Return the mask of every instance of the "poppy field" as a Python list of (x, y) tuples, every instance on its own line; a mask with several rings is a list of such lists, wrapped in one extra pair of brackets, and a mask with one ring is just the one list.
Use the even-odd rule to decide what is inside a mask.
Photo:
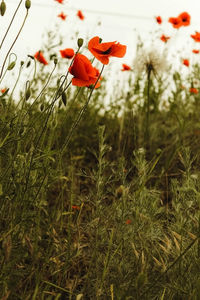
[[(167, 47), (176, 34), (191, 26), (192, 16), (187, 12), (182, 12), (177, 16), (171, 16), (166, 20), (161, 16), (153, 16), (152, 21), (159, 30), (158, 42), (164, 47), (162, 52), (156, 47), (147, 48), (139, 38), (135, 56), (128, 64), (126, 60), (127, 46), (119, 41), (105, 40), (96, 35), (84, 39), (77, 36), (75, 46), (64, 43), (62, 36), (59, 45), (55, 43), (56, 32), (48, 32), (41, 48), (34, 53), (29, 53), (24, 61), (18, 62), (13, 48), (20, 35), (33, 4), (28, 0), (20, 2), (14, 14), (18, 14), (19, 5), (24, 5), (25, 17), (0, 67), (0, 300), (85, 300), (89, 299), (134, 300), (198, 300), (200, 296), (200, 98), (200, 32), (192, 30), (187, 37), (192, 43), (189, 56), (179, 53), (177, 66), (167, 56)], [(119, 60), (121, 64), (117, 72), (121, 81), (113, 79), (111, 94), (107, 82), (108, 71)], [(68, 15), (62, 6), (65, 0), (52, 0), (60, 9), (60, 13), (56, 16), (61, 23), (67, 21)], [(84, 11), (78, 10), (74, 16), (81, 24), (88, 17)], [(8, 13), (5, 1), (0, 2), (0, 16), (6, 18)], [(12, 20), (2, 40), (0, 48), (4, 47), (4, 41), (9, 38), (9, 31), (13, 24)], [(170, 26), (170, 33), (161, 29), (164, 21)], [(14, 84), (8, 79), (14, 76)]]

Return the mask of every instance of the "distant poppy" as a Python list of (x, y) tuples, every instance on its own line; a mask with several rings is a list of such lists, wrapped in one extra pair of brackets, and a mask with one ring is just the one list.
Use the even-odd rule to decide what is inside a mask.
[(61, 4), (63, 4), (64, 0), (54, 0)]
[(1, 89), (1, 93), (4, 94), (5, 93), (7, 89), (5, 88), (3, 89)]
[(198, 90), (195, 88), (192, 87), (189, 89), (190, 93), (194, 94), (198, 94)]
[(178, 18), (172, 17), (170, 17), (168, 21), (168, 22), (172, 24), (173, 27), (177, 29), (181, 27), (182, 26), (182, 22), (181, 18), (177, 17)]
[[(91, 85), (95, 84), (99, 75), (99, 71), (95, 68), (92, 65), (90, 61), (87, 57), (82, 54), (78, 53), (75, 57), (73, 63), (71, 67), (69, 67), (69, 72), (74, 76), (72, 80), (72, 84), (80, 87), (85, 86), (89, 87)], [(95, 87), (96, 88), (100, 86), (100, 82), (98, 82)]]
[(191, 51), (195, 54), (198, 54), (199, 52), (199, 50), (194, 49)]
[(34, 57), (41, 63), (45, 65), (49, 64), (48, 63), (44, 57), (42, 52), (40, 51), (39, 51), (35, 53)]
[(100, 61), (105, 65), (109, 63), (109, 58), (112, 56), (116, 57), (120, 57), (120, 58), (124, 56), (126, 52), (126, 46), (119, 43), (116, 43), (116, 41), (112, 42), (102, 43), (100, 42), (100, 38), (97, 36), (96, 36), (89, 41), (88, 46), (89, 51)]
[(72, 205), (72, 209), (75, 210), (80, 210), (80, 206), (74, 205)]
[(74, 55), (75, 53), (73, 49), (71, 48), (67, 48), (63, 50), (59, 50), (60, 54), (61, 54), (62, 58), (66, 58), (71, 59)]
[(182, 25), (182, 26), (186, 26), (190, 25), (190, 21), (191, 17), (190, 16), (187, 12), (184, 12), (182, 13), (177, 17), (181, 19)]
[(185, 66), (189, 67), (189, 60), (187, 59), (183, 59), (183, 61), (182, 61)]
[(82, 20), (84, 20), (85, 17), (84, 16), (81, 10), (78, 10), (77, 12), (77, 16)]
[(170, 38), (169, 36), (165, 36), (164, 33), (160, 38), (162, 41), (166, 43)]
[(162, 18), (159, 16), (157, 16), (156, 19), (157, 23), (160, 24), (162, 23)]
[(126, 222), (127, 226), (128, 225), (132, 223), (132, 220), (131, 219), (127, 219)]
[(193, 36), (192, 34), (191, 36), (195, 41), (196, 42), (200, 42), (200, 32), (196, 32)]
[(57, 16), (63, 20), (65, 20), (67, 16), (68, 15), (66, 15), (62, 12)]
[(122, 64), (122, 68), (121, 71), (127, 71), (131, 70), (131, 67), (130, 66), (126, 64)]

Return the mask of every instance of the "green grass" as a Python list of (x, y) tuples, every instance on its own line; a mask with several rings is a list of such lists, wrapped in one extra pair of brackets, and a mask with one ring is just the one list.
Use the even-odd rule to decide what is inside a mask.
[[(29, 57), (30, 62), (21, 64), (21, 68), (33, 66), (21, 91), (18, 99), (14, 94), (15, 86), (0, 96), (0, 275), (0, 300), (57, 299), (135, 299), (173, 299), (198, 300), (200, 293), (200, 159), (199, 153), (200, 133), (199, 113), (200, 109), (200, 94), (191, 95), (187, 89), (182, 90), (182, 85), (187, 86), (199, 78), (199, 65), (194, 65), (189, 76), (185, 78), (178, 72), (168, 74), (168, 81), (172, 84), (172, 91), (165, 98), (168, 107), (159, 108), (167, 82), (162, 77), (144, 76), (137, 78), (130, 72), (128, 91), (118, 88), (117, 83), (109, 104), (105, 108), (104, 99), (107, 92), (105, 87), (106, 77), (102, 81), (101, 87), (93, 91), (87, 88), (78, 88), (69, 86), (64, 95), (61, 89), (61, 63), (47, 71)], [(51, 56), (50, 43), (48, 50)]]

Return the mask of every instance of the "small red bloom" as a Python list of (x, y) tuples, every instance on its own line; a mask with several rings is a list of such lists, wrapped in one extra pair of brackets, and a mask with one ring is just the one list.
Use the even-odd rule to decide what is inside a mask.
[[(99, 75), (99, 71), (95, 68), (92, 65), (90, 61), (87, 57), (82, 54), (78, 53), (75, 57), (73, 63), (71, 67), (69, 67), (69, 72), (74, 76), (72, 80), (72, 84), (76, 86), (81, 86), (79, 87), (85, 86), (89, 87), (91, 85), (95, 84), (97, 80)], [(100, 86), (100, 83), (99, 80), (95, 87), (96, 88)]]
[(62, 12), (57, 16), (63, 20), (65, 20), (67, 16), (67, 15)]
[(198, 54), (199, 52), (199, 50), (194, 49), (191, 51), (195, 54)]
[(190, 93), (194, 94), (198, 94), (198, 90), (195, 88), (192, 87), (189, 89)]
[(85, 17), (84, 16), (81, 10), (78, 10), (77, 12), (77, 16), (82, 20), (84, 20)]
[(100, 38), (97, 36), (96, 36), (89, 41), (88, 46), (89, 51), (100, 61), (105, 65), (109, 63), (109, 58), (112, 56), (116, 57), (120, 57), (120, 58), (124, 56), (126, 52), (126, 46), (119, 43), (116, 44), (116, 41), (112, 42), (102, 43), (100, 42)]
[(132, 220), (131, 219), (127, 219), (126, 222), (127, 226), (128, 225), (132, 223)]
[(74, 205), (72, 205), (72, 209), (75, 210), (80, 210), (80, 206)]
[(61, 4), (63, 4), (64, 0), (54, 0)]
[(3, 89), (1, 89), (1, 93), (4, 94), (5, 93), (7, 89), (5, 88)]
[(165, 36), (164, 33), (160, 38), (162, 41), (166, 43), (170, 38), (169, 36)]
[(182, 26), (186, 26), (190, 25), (190, 21), (191, 19), (190, 15), (186, 12), (184, 12), (182, 13), (177, 17), (181, 19), (182, 25)]
[(183, 59), (183, 64), (188, 67), (189, 67), (189, 60), (187, 59)]
[(60, 54), (61, 54), (62, 58), (66, 58), (71, 59), (74, 55), (75, 53), (73, 49), (71, 48), (67, 48), (63, 50), (59, 50)]
[(131, 70), (131, 67), (130, 66), (126, 64), (122, 64), (122, 68), (121, 71), (127, 71)]
[(172, 17), (170, 17), (168, 21), (168, 22), (172, 24), (173, 27), (177, 29), (181, 27), (182, 26), (182, 22), (181, 18), (177, 17), (178, 18)]
[(159, 16), (157, 16), (156, 19), (157, 23), (160, 24), (162, 23), (162, 18)]
[(34, 57), (41, 63), (45, 65), (49, 64), (48, 63), (44, 57), (42, 52), (40, 51), (39, 51), (35, 53)]
[(196, 42), (200, 42), (200, 32), (196, 32), (195, 35), (191, 35), (191, 36), (195, 41)]

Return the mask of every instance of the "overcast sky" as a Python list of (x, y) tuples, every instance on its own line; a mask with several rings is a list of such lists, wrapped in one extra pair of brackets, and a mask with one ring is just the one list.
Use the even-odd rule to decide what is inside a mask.
[[(60, 31), (65, 38), (63, 48), (71, 47), (76, 48), (76, 40), (71, 38), (75, 36), (75, 32), (78, 32), (78, 36), (83, 37), (86, 41), (96, 35), (100, 36), (105, 41), (117, 41), (123, 44), (127, 45), (127, 55), (122, 59), (113, 59), (112, 61), (118, 65), (124, 63), (130, 64), (134, 58), (137, 41), (137, 34), (141, 35), (142, 39), (147, 45), (152, 43), (153, 39), (157, 48), (169, 47), (175, 57), (179, 53), (184, 57), (191, 55), (191, 47), (198, 47), (200, 50), (200, 45), (195, 45), (190, 35), (196, 31), (200, 31), (200, 19), (199, 15), (200, 7), (200, 0), (103, 0), (99, 1), (95, 0), (64, 0), (64, 4), (60, 4), (54, 0), (31, 0), (32, 4), (26, 24), (13, 50), (18, 56), (20, 60), (25, 60), (27, 54), (32, 54), (41, 49), (43, 44), (43, 40), (47, 30), (55, 31), (55, 24), (59, 25), (58, 36)], [(20, 9), (13, 26), (0, 53), (0, 67), (5, 54), (12, 42), (22, 22), (26, 11), (23, 3)], [(168, 22), (169, 17), (175, 17), (183, 11), (187, 11), (191, 16), (191, 25), (176, 31)], [(13, 13), (20, 0), (6, 0), (7, 10), (4, 17), (0, 17), (1, 23), (0, 40), (1, 40), (10, 21)], [(159, 38), (162, 33), (172, 37), (166, 46)], [(85, 18), (82, 22), (76, 15), (78, 9), (82, 10)], [(64, 22), (56, 16), (62, 11), (68, 16)], [(163, 18), (163, 23), (161, 26), (156, 23), (155, 17), (159, 15)]]

